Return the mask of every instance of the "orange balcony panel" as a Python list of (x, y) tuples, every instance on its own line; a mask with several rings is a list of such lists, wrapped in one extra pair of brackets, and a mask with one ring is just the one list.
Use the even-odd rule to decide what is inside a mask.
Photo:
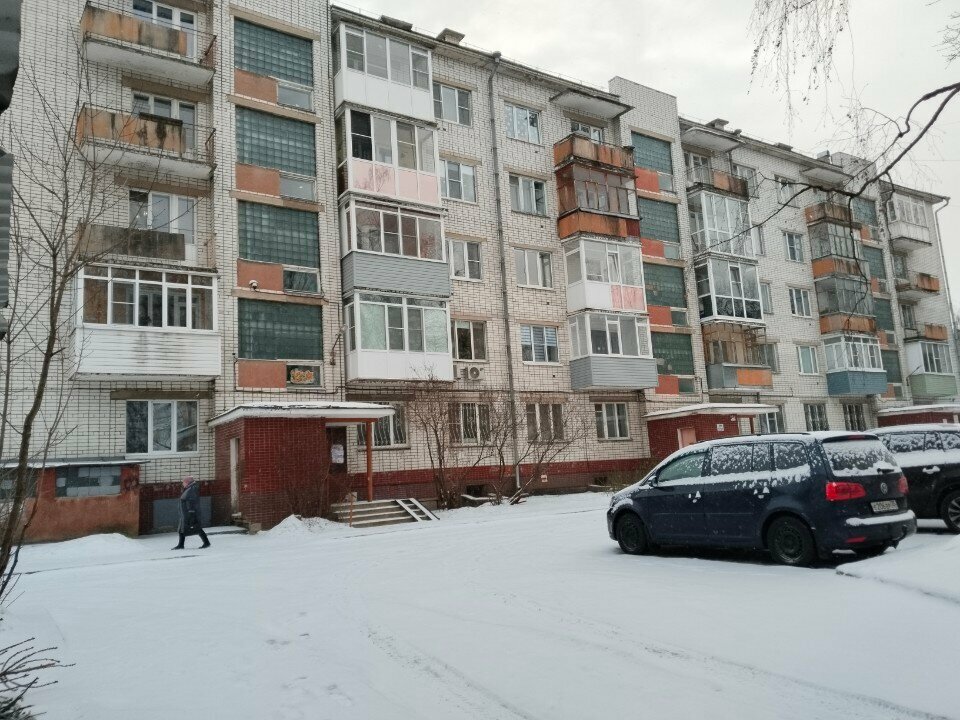
[(937, 341), (946, 341), (948, 337), (948, 331), (946, 326), (939, 324), (924, 323), (921, 334), (925, 339)]
[(236, 94), (258, 99), (267, 102), (276, 104), (278, 97), (278, 84), (275, 79), (241, 70), (234, 69), (234, 90)]
[(613, 168), (621, 168), (628, 172), (633, 170), (633, 159), (632, 152), (616, 146), (595, 142), (586, 137), (579, 135), (570, 135), (554, 145), (553, 151), (555, 167), (572, 158), (574, 158), (596, 163), (600, 163)]
[(649, 320), (652, 325), (669, 326), (673, 326), (672, 313), (670, 307), (660, 306), (648, 306)]
[(87, 138), (121, 143), (146, 149), (164, 151), (181, 155), (184, 151), (183, 124), (178, 120), (166, 119), (155, 116), (144, 116), (115, 111), (100, 110), (86, 107), (77, 116), (77, 141)]
[(282, 361), (239, 359), (236, 364), (237, 368), (237, 386), (245, 388), (286, 388), (286, 363)]
[(679, 395), (679, 377), (671, 375), (658, 375), (657, 379), (658, 383), (655, 391), (657, 394), (668, 395)]
[(188, 56), (188, 38), (187, 33), (179, 29), (101, 8), (87, 5), (81, 21), (81, 29), (84, 35), (96, 35), (157, 50)]
[(626, 238), (639, 238), (639, 221), (634, 218), (628, 218), (581, 211), (575, 211), (561, 217), (558, 221), (558, 232), (561, 238), (566, 238), (578, 233), (598, 234)]
[(635, 182), (635, 186), (637, 190), (642, 190), (656, 193), (660, 193), (660, 184), (659, 175), (656, 171), (643, 168), (634, 168)]
[(243, 288), (251, 288), (251, 281), (255, 281), (258, 289), (262, 291), (273, 291), (280, 292), (284, 291), (283, 280), (283, 267), (279, 264), (257, 262), (237, 259), (237, 286)]
[[(822, 202), (805, 207), (804, 212), (805, 220), (807, 224), (812, 224), (824, 220), (838, 222), (848, 224), (852, 220), (849, 207), (840, 204), (827, 202)], [(859, 227), (859, 223), (854, 223), (855, 227)]]
[(916, 275), (915, 284), (921, 290), (939, 294), (940, 288), (940, 280), (935, 276), (923, 273), (919, 273)]
[(843, 314), (833, 314), (820, 317), (820, 330), (822, 334), (841, 332), (858, 332), (868, 334), (872, 334), (876, 333), (876, 320), (872, 317), (859, 316)]
[(643, 255), (650, 257), (656, 257), (665, 258), (665, 250), (664, 243), (658, 240), (647, 238), (642, 238), (641, 241)]
[(722, 190), (743, 196), (748, 196), (748, 186), (746, 180), (725, 172), (717, 170), (713, 170), (712, 175), (713, 187)]
[(237, 163), (236, 168), (236, 186), (237, 190), (280, 197), (280, 174), (279, 170)]
[(865, 277), (867, 273), (867, 269), (862, 263), (852, 259), (832, 257), (825, 257), (814, 260), (812, 264), (814, 278), (819, 278), (834, 275), (845, 275), (859, 277)]
[(768, 369), (740, 367), (736, 369), (737, 385), (744, 386), (772, 387), (772, 371)]

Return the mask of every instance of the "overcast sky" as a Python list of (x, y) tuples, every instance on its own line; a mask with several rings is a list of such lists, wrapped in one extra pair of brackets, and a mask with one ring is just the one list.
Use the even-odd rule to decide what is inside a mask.
[[(900, 118), (915, 99), (926, 91), (954, 81), (960, 73), (960, 60), (947, 68), (939, 43), (950, 12), (960, 10), (960, 0), (851, 0), (851, 31), (843, 33), (835, 54), (839, 75), (828, 96), (819, 91), (810, 105), (800, 107), (792, 131), (786, 126), (783, 99), (771, 84), (750, 86), (751, 39), (748, 30), (752, 0), (685, 0), (676, 3), (659, 0), (529, 0), (484, 0), (454, 3), (431, 0), (352, 0), (368, 12), (381, 13), (412, 22), (418, 29), (435, 34), (446, 26), (466, 34), (465, 42), (487, 50), (499, 50), (505, 57), (605, 87), (608, 80), (617, 74), (677, 96), (681, 114), (704, 121), (720, 116), (748, 134), (774, 141), (786, 142), (803, 151), (850, 150), (835, 139), (842, 135), (843, 97), (855, 87), (864, 105)], [(915, 149), (916, 164), (904, 168), (899, 181), (955, 198), (940, 215), (948, 273), (955, 304), (960, 306), (960, 123), (960, 102), (957, 98), (940, 119), (936, 136)]]

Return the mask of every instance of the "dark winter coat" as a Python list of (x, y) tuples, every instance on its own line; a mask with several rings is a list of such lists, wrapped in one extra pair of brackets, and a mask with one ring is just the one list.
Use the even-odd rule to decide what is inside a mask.
[(178, 532), (184, 535), (197, 535), (202, 527), (201, 523), (200, 502), (200, 488), (199, 483), (193, 482), (183, 490), (179, 502), (179, 523)]

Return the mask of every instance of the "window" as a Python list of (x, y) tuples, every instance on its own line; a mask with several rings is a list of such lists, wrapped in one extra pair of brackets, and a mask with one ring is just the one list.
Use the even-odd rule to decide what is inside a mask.
[(685, 150), (684, 157), (685, 167), (689, 184), (700, 183), (709, 185), (713, 185), (710, 164), (710, 159), (706, 156)]
[(923, 433), (897, 433), (883, 436), (883, 441), (890, 451), (896, 453), (922, 452), (925, 448), (925, 437)]
[(322, 323), (321, 308), (313, 306), (255, 300), (239, 299), (238, 304), (238, 354), (239, 358), (273, 360), (321, 360), (323, 356), (322, 349)]
[(348, 352), (356, 349), (424, 353), (448, 353), (449, 322), (445, 302), (388, 295), (361, 293), (346, 303), (345, 310), (348, 328)]
[(864, 405), (860, 404), (848, 404), (844, 403), (842, 407), (844, 417), (845, 429), (849, 431), (865, 431), (867, 427)]
[(433, 83), (434, 114), (437, 119), (456, 123), (467, 126), (471, 125), (471, 91), (452, 87), (438, 83)]
[[(186, 259), (195, 258), (196, 250), (195, 227), (195, 217), (196, 199), (152, 191), (129, 190), (129, 228), (155, 231), (183, 236)], [(143, 253), (137, 251), (136, 243), (131, 247), (126, 247), (121, 243), (119, 247), (112, 247), (109, 251), (124, 254), (146, 254), (150, 252), (157, 252), (159, 256), (165, 256), (162, 248), (143, 249)]]
[(319, 248), (318, 221), (316, 213), (250, 202), (238, 201), (237, 208), (240, 256), (245, 259), (263, 262), (280, 263), (305, 267), (317, 267), (319, 263)]
[(747, 201), (707, 192), (701, 192), (691, 196), (688, 205), (692, 239), (697, 252), (721, 252), (746, 257), (755, 257), (758, 253), (759, 235), (751, 231), (751, 225)]
[(507, 103), (505, 116), (506, 122), (506, 132), (508, 137), (537, 144), (541, 144), (540, 123), (540, 115), (539, 111)]
[(883, 370), (878, 339), (874, 336), (844, 336), (828, 338), (824, 340), (827, 363), (827, 372), (842, 370)]
[(734, 163), (732, 166), (733, 175), (744, 180), (747, 185), (747, 192), (752, 197), (757, 197), (757, 188), (756, 169), (746, 166)]
[(482, 279), (481, 254), (481, 243), (472, 241), (451, 240), (449, 248), (452, 268), (452, 274), (454, 278), (477, 280)]
[(214, 330), (214, 278), (209, 275), (164, 272), (120, 267), (91, 265), (84, 267), (82, 274), (83, 292), (83, 323), (150, 328), (179, 328), (189, 330)]
[(811, 317), (810, 304), (810, 291), (797, 288), (787, 288), (787, 291), (790, 295), (790, 312), (798, 317)]
[(884, 255), (882, 249), (867, 246), (863, 246), (862, 250), (869, 267), (869, 273), (872, 278), (885, 279), (887, 275), (884, 259)]
[(318, 273), (314, 271), (291, 270), (283, 269), (283, 287), (285, 291), (296, 293), (319, 293), (319, 284)]
[(674, 192), (673, 172), (672, 147), (670, 142), (638, 133), (632, 131), (631, 138), (635, 166), (658, 172), (659, 179), (659, 189), (663, 191)]
[(823, 315), (834, 313), (846, 313), (864, 315), (873, 315), (873, 296), (866, 278), (830, 276), (816, 280), (816, 288), (819, 313)]
[(760, 320), (762, 316), (760, 297), (760, 289), (756, 265), (717, 259), (695, 266), (695, 274), (700, 313), (701, 317), (722, 316)]
[(559, 363), (557, 329), (554, 327), (534, 325), (521, 325), (520, 330), (522, 353), (522, 360), (526, 362), (547, 363)]
[[(351, 156), (357, 159), (392, 165), (397, 167), (431, 173), (435, 172), (435, 135), (432, 129), (356, 110), (350, 110), (350, 140)], [(338, 119), (337, 133), (338, 143), (341, 131)], [(338, 144), (338, 160), (344, 150)]]
[(853, 197), (851, 202), (854, 221), (870, 226), (877, 227), (879, 224), (875, 200), (871, 198), (859, 197)]
[(960, 449), (960, 433), (950, 432), (939, 433), (942, 444), (944, 450), (956, 450)]
[(568, 268), (573, 257), (579, 272), (580, 254), (583, 254), (584, 274), (586, 281), (637, 287), (643, 287), (641, 252), (639, 245), (629, 245), (622, 243), (608, 243), (584, 240), (567, 258)]
[(440, 160), (440, 174), (441, 196), (445, 198), (476, 202), (476, 192), (475, 167), (458, 162), (446, 160)]
[(102, 466), (88, 465), (86, 466), (60, 467), (56, 468), (56, 478), (55, 497), (88, 497), (121, 494), (121, 467), (117, 465), (106, 465)]
[(238, 162), (276, 169), (311, 177), (316, 175), (315, 127), (311, 124), (237, 106), (236, 110)]
[(792, 180), (776, 175), (775, 180), (777, 191), (777, 200), (782, 205), (787, 205), (791, 207), (799, 207), (798, 198), (793, 196), (797, 195), (799, 189)]
[(562, 440), (564, 436), (564, 426), (562, 414), (562, 404), (525, 404), (525, 410), (527, 433), (527, 440), (532, 443), (539, 442), (547, 443), (556, 440)]
[(887, 375), (887, 382), (890, 384), (898, 384), (903, 382), (898, 350), (881, 350), (881, 355), (882, 363)]
[(485, 322), (473, 321), (454, 320), (451, 324), (451, 333), (454, 358), (460, 360), (487, 360), (486, 348)]
[(144, 114), (180, 120), (182, 124), (182, 139), (184, 148), (193, 151), (196, 147), (196, 129), (197, 125), (196, 106), (192, 103), (186, 102), (171, 98), (142, 93), (133, 93), (132, 112), (137, 115)]
[(603, 403), (594, 405), (596, 423), (597, 439), (629, 439), (629, 427), (626, 403)]
[[(813, 259), (829, 256), (857, 259), (862, 257), (862, 247), (857, 235), (849, 227), (830, 222), (824, 222), (812, 226), (809, 230)], [(861, 272), (866, 273), (866, 267)]]
[(701, 477), (703, 470), (707, 454), (706, 452), (694, 452), (676, 459), (661, 469), (657, 475), (657, 480), (658, 484), (663, 484), (667, 482), (692, 479)]
[(571, 340), (571, 357), (576, 358), (591, 355), (607, 355), (637, 357), (651, 357), (651, 344), (648, 319), (643, 316), (628, 314), (583, 313), (568, 319), (568, 324)]
[(900, 221), (924, 227), (927, 225), (925, 205), (923, 201), (908, 197), (902, 196), (898, 196), (893, 199), (889, 200), (886, 205), (888, 215), (892, 221)]
[(657, 361), (658, 374), (667, 375), (694, 375), (695, 370), (691, 336), (677, 333), (651, 333), (652, 352)]
[(571, 120), (571, 133), (583, 135), (598, 143), (604, 143), (604, 129), (600, 127), (595, 126), (575, 120)]
[(823, 404), (804, 404), (804, 412), (806, 427), (807, 431), (822, 431), (829, 430), (829, 426), (826, 413), (826, 406)]
[(490, 418), (491, 408), (490, 404), (474, 403), (455, 403), (450, 405), (449, 409), (451, 433), (454, 442), (468, 444), (477, 444), (489, 442), (491, 437), (491, 422)]
[(902, 279), (909, 279), (909, 273), (907, 267), (907, 258), (905, 254), (897, 253), (893, 253), (892, 256), (893, 269), (895, 278)]
[(914, 306), (907, 304), (900, 304), (900, 311), (902, 320), (905, 329), (916, 330), (917, 326), (915, 315)]
[[(374, 448), (388, 447), (404, 447), (408, 445), (405, 417), (405, 411), (403, 405), (393, 405), (394, 412), (392, 416), (379, 418), (373, 425)], [(360, 423), (357, 429), (357, 442), (359, 446), (366, 447), (366, 423)]]
[(659, 201), (638, 197), (637, 200), (640, 219), (642, 237), (657, 240), (668, 243), (679, 243), (680, 241), (677, 206), (671, 203)]
[(761, 308), (764, 315), (772, 315), (773, 313), (772, 290), (770, 282), (760, 282), (761, 298)]
[(771, 412), (762, 414), (758, 416), (758, 426), (760, 434), (785, 433), (785, 427), (782, 406), (778, 406), (778, 410)]
[(804, 258), (803, 246), (802, 242), (803, 236), (797, 233), (785, 232), (784, 239), (787, 259), (793, 261), (802, 262)]
[(546, 288), (553, 288), (552, 257), (550, 252), (534, 250), (515, 249), (514, 253), (518, 284), (522, 286)]
[(510, 174), (509, 179), (512, 209), (516, 212), (520, 212), (545, 216), (546, 212), (545, 185), (542, 181)]
[(799, 370), (800, 374), (819, 374), (819, 365), (818, 361), (817, 350), (815, 346), (802, 346), (798, 345), (797, 350)]
[(236, 18), (234, 22), (234, 57), (235, 67), (256, 74), (269, 76), (310, 87), (314, 86), (313, 67), (312, 41), (258, 25)]
[(413, 257), (430, 260), (444, 260), (441, 224), (438, 218), (410, 213), (396, 209), (357, 204), (355, 208), (356, 250)]
[(948, 346), (945, 344), (938, 343), (920, 342), (923, 360), (924, 373), (950, 374), (952, 372)]
[(126, 453), (131, 454), (169, 454), (195, 452), (198, 448), (198, 403), (194, 401), (158, 401), (127, 401), (126, 406)]
[(649, 305), (683, 308), (687, 306), (683, 268), (651, 263), (643, 263), (644, 282), (646, 289), (646, 294)]
[(429, 61), (427, 52), (402, 41), (384, 37), (375, 33), (352, 27), (345, 27), (347, 63), (348, 68), (400, 84), (424, 90), (429, 90)]
[(754, 357), (749, 359), (755, 364), (769, 367), (773, 373), (780, 373), (778, 353), (778, 343), (763, 343), (755, 346), (754, 351)]

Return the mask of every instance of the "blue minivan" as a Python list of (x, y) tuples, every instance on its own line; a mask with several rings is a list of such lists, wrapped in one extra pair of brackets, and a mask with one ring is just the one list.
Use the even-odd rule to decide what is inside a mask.
[(863, 557), (880, 554), (916, 531), (916, 518), (907, 505), (908, 483), (894, 457), (874, 434), (843, 432), (806, 433), (747, 436), (698, 443), (679, 450), (655, 467), (643, 480), (613, 495), (607, 515), (608, 532), (625, 553), (641, 554), (658, 545), (736, 547), (767, 550), (776, 561), (790, 565), (807, 565), (838, 550), (851, 550)]

